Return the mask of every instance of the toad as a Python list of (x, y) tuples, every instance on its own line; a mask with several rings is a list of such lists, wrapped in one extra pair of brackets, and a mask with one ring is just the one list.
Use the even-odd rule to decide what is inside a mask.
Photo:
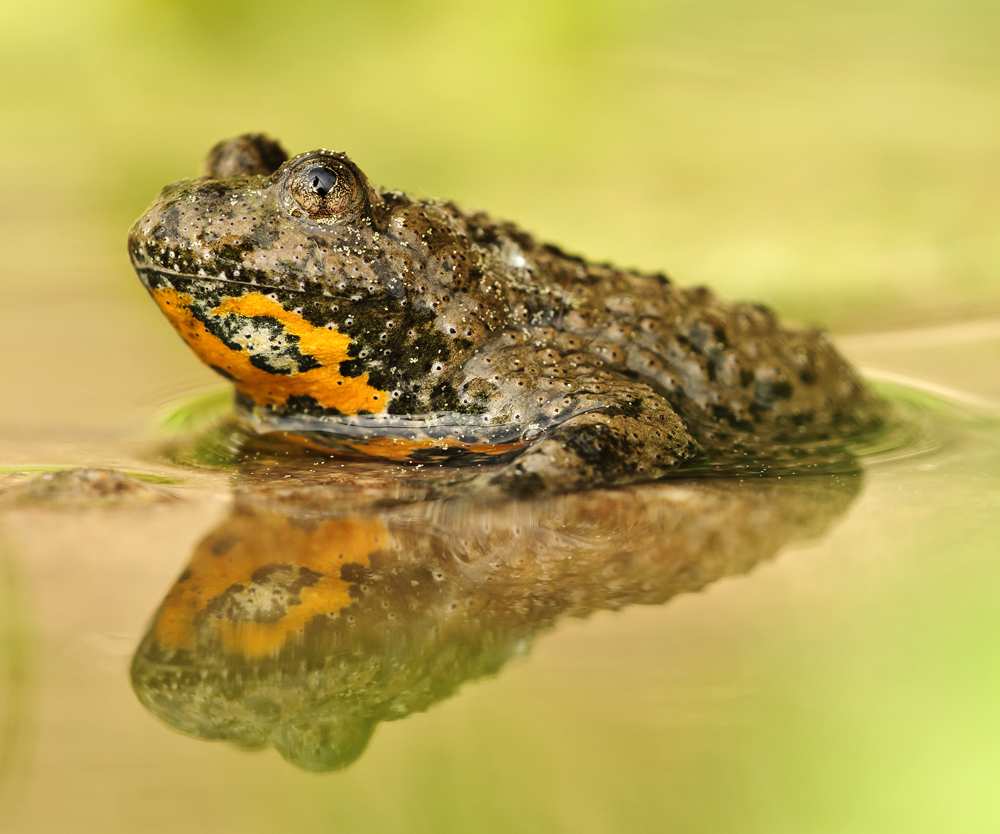
[(783, 325), (765, 306), (724, 302), (706, 288), (679, 288), (664, 275), (587, 262), (487, 214), (374, 186), (346, 154), (319, 149), (289, 159), (279, 144), (261, 134), (250, 134), (220, 143), (208, 155), (203, 176), (167, 186), (129, 232), (128, 249), (139, 278), (174, 328), (202, 360), (235, 385), (237, 412), (255, 430), (308, 438), (309, 442), (407, 461), (498, 461), (477, 476), (485, 484), (510, 494), (529, 494), (656, 479), (695, 459), (730, 457), (763, 458), (844, 441), (871, 431), (885, 419), (885, 404), (866, 387), (820, 330)]

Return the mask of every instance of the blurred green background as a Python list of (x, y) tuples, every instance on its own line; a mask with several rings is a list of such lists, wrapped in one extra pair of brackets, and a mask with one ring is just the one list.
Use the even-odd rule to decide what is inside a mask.
[(586, 257), (667, 272), (682, 284), (708, 284), (727, 297), (765, 301), (793, 319), (824, 324), (840, 334), (1000, 314), (1000, 5), (990, 0), (850, 0), (835, 2), (707, 0), (510, 0), (502, 4), (437, 0), (237, 2), (233, 0), (4, 0), (0, 22), (0, 353), (23, 359), (3, 367), (0, 384), (13, 394), (0, 410), (0, 438), (78, 436), (82, 425), (95, 437), (114, 438), (144, 422), (155, 402), (216, 380), (196, 362), (145, 297), (124, 255), (125, 231), (164, 184), (199, 173), (202, 157), (217, 140), (246, 131), (269, 131), (293, 153), (324, 146), (348, 152), (375, 183), (481, 207)]
[[(122, 437), (138, 434), (158, 401), (212, 381), (146, 298), (124, 255), (125, 230), (165, 183), (198, 173), (203, 155), (216, 140), (245, 131), (269, 131), (293, 153), (322, 146), (347, 151), (376, 183), (485, 208), (586, 257), (666, 271), (683, 284), (707, 283), (727, 296), (763, 300), (795, 319), (822, 322), (841, 333), (1000, 315), (1000, 4), (993, 0), (761, 0), (648, 0), (283, 2), (3, 0), (0, 26), (0, 356), (0, 464), (114, 463)], [(595, 618), (544, 639), (529, 660), (428, 713), (387, 728), (356, 768), (328, 782), (295, 772), (274, 756), (252, 756), (170, 735), (143, 713), (126, 686), (127, 659), (146, 621), (214, 511), (207, 501), (181, 506), (194, 520), (152, 515), (146, 526), (67, 516), (22, 521), (26, 576), (42, 636), (38, 734), (21, 831), (173, 831), (193, 807), (191, 830), (241, 830), (586, 831), (815, 831), (996, 831), (1000, 810), (993, 793), (1000, 769), (996, 658), (1000, 460), (995, 423), (973, 452), (872, 473), (866, 495), (826, 542), (669, 606)], [(1000, 346), (995, 327), (979, 343), (938, 330), (938, 341), (855, 342), (850, 356), (899, 368), (995, 397)], [(111, 659), (102, 667), (82, 642), (93, 636)]]
[(164, 184), (197, 173), (205, 151), (223, 136), (263, 130), (281, 139), (292, 153), (323, 146), (348, 151), (376, 183), (487, 209), (588, 257), (667, 271), (682, 283), (708, 283), (728, 295), (764, 299), (791, 316), (853, 330), (1000, 310), (1000, 5), (992, 0), (848, 0), (844, 2), (707, 0), (510, 0), (506, 2), (289, 0), (283, 3), (192, 0), (5, 0), (0, 17), (0, 227), (5, 295), (114, 293), (143, 305), (122, 253), (125, 229)]

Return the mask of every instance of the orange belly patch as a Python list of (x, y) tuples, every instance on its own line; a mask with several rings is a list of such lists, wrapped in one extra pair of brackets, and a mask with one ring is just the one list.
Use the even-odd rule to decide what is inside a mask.
[(439, 450), (446, 452), (450, 449), (460, 449), (464, 452), (492, 455), (502, 455), (523, 448), (525, 444), (520, 441), (504, 443), (488, 443), (484, 442), (468, 443), (453, 438), (441, 439), (424, 439), (416, 440), (379, 437), (356, 442), (344, 441), (347, 445), (364, 454), (396, 461), (404, 461), (414, 458), (415, 453), (422, 451)]
[(368, 373), (356, 377), (345, 377), (340, 372), (340, 364), (351, 358), (348, 352), (351, 339), (338, 331), (312, 325), (299, 314), (286, 310), (277, 302), (259, 293), (227, 298), (207, 315), (221, 317), (234, 314), (248, 318), (266, 317), (276, 320), (290, 336), (297, 337), (299, 350), (317, 361), (320, 366), (293, 374), (271, 373), (252, 364), (248, 352), (232, 347), (210, 331), (192, 309), (193, 299), (189, 294), (166, 288), (151, 290), (154, 300), (179, 334), (203, 361), (231, 376), (237, 388), (260, 406), (280, 406), (291, 396), (310, 396), (323, 408), (336, 409), (344, 415), (384, 412), (388, 403), (388, 393), (368, 385)]
[[(520, 440), (496, 443), (484, 442), (468, 442), (455, 438), (423, 438), (417, 439), (388, 437), (352, 438), (341, 435), (331, 435), (328, 443), (324, 444), (321, 433), (313, 432), (306, 435), (276, 431), (283, 441), (298, 447), (324, 454), (335, 452), (349, 455), (354, 452), (363, 457), (373, 457), (401, 463), (411, 461), (427, 462), (434, 459), (433, 451), (440, 450), (442, 461), (453, 457), (447, 453), (452, 450), (491, 456), (501, 456), (524, 449), (529, 444)], [(432, 454), (419, 454), (428, 452)]]
[[(325, 520), (314, 527), (305, 526), (277, 513), (235, 514), (201, 542), (185, 571), (164, 600), (151, 632), (156, 642), (169, 651), (190, 650), (206, 642), (253, 659), (275, 654), (290, 640), (301, 633), (305, 625), (316, 615), (333, 615), (351, 605), (350, 583), (341, 577), (341, 566), (351, 563), (367, 567), (371, 553), (387, 545), (388, 535), (382, 520), (375, 516), (359, 516)], [(255, 576), (268, 569), (308, 570), (312, 583), (295, 591), (298, 600), (275, 612), (264, 607), (257, 620), (233, 613), (246, 611), (245, 599), (259, 598), (263, 593), (255, 588)], [(245, 607), (225, 603), (227, 594), (238, 596)]]

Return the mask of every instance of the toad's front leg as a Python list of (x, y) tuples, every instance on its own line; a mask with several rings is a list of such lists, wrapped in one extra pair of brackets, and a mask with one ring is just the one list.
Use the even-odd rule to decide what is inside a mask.
[(477, 479), (482, 486), (516, 496), (569, 491), (595, 486), (632, 483), (653, 480), (667, 473), (698, 452), (698, 447), (682, 421), (664, 399), (644, 397), (637, 400), (577, 415), (551, 430), (521, 455), (497, 472), (482, 475)]

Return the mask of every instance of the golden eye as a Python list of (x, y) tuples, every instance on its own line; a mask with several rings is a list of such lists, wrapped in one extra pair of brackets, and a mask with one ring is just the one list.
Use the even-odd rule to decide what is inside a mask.
[(325, 219), (342, 220), (347, 219), (364, 207), (366, 191), (348, 164), (332, 156), (305, 161), (298, 169), (291, 172), (287, 184), (288, 191), (301, 209), (312, 219)]

